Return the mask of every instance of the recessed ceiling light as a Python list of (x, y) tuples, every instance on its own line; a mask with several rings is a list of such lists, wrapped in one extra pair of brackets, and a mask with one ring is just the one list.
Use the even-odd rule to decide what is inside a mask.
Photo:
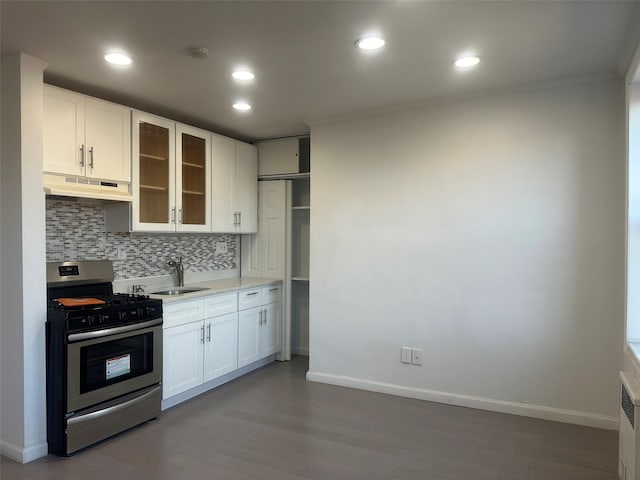
[(251, 105), (246, 102), (242, 101), (239, 101), (233, 104), (233, 108), (240, 111), (247, 111), (251, 109), (252, 108)]
[(480, 61), (480, 57), (476, 56), (464, 56), (456, 59), (453, 63), (456, 67), (466, 68), (471, 67), (477, 65)]
[(252, 72), (246, 69), (238, 69), (234, 71), (233, 70), (232, 77), (238, 80), (252, 80), (256, 77), (255, 76)]
[(110, 63), (116, 65), (128, 65), (132, 63), (132, 59), (125, 54), (121, 53), (109, 53), (104, 56), (105, 60)]
[(372, 36), (364, 37), (356, 41), (355, 45), (359, 48), (365, 50), (373, 50), (378, 49), (384, 46), (386, 42), (382, 37)]

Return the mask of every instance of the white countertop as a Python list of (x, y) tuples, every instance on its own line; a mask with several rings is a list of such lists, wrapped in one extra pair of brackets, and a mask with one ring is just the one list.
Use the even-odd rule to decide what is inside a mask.
[(159, 288), (158, 290), (198, 288), (205, 288), (207, 289), (180, 295), (157, 295), (150, 292), (146, 293), (149, 297), (163, 300), (163, 303), (168, 303), (194, 299), (233, 291), (280, 283), (282, 279), (276, 279), (252, 277), (236, 277), (220, 280), (214, 280), (188, 284), (183, 287), (169, 287)]

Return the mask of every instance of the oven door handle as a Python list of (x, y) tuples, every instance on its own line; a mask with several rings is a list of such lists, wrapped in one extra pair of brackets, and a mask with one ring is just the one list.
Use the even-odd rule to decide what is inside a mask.
[(115, 405), (90, 413), (70, 418), (66, 421), (68, 425), (77, 424), (115, 413), (122, 410), (144, 401), (156, 393), (162, 387), (158, 386), (139, 396), (120, 404)]
[(162, 317), (149, 321), (135, 324), (95, 331), (72, 334), (68, 335), (68, 341), (72, 342), (103, 337), (116, 334), (134, 331), (162, 324)]

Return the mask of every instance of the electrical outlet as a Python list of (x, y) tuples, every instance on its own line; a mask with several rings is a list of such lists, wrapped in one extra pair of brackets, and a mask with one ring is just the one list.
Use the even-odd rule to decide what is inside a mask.
[(119, 245), (117, 246), (116, 259), (119, 260), (126, 260), (127, 258), (126, 247), (125, 249), (124, 245)]
[(410, 364), (412, 360), (412, 349), (409, 347), (401, 347), (401, 362), (403, 363)]
[(227, 245), (225, 241), (219, 241), (217, 242), (216, 243), (215, 252), (220, 254), (227, 253)]
[(411, 363), (415, 365), (422, 365), (423, 361), (423, 353), (422, 349), (417, 349), (413, 348), (412, 351)]

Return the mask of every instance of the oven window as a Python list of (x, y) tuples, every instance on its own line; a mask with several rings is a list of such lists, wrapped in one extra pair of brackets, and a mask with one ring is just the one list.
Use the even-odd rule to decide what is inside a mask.
[(153, 372), (153, 331), (142, 334), (103, 342), (80, 348), (81, 372), (80, 393), (86, 393), (116, 383), (149, 373)]

